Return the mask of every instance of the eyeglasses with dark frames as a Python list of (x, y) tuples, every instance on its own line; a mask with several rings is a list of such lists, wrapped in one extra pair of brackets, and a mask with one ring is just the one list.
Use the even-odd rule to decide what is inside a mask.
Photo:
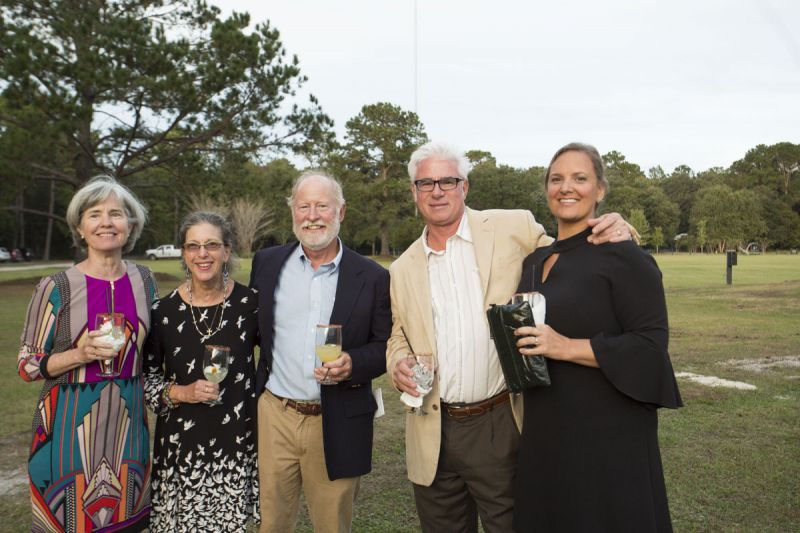
[(204, 243), (188, 242), (183, 245), (183, 249), (188, 252), (195, 253), (199, 252), (200, 248), (205, 248), (209, 252), (214, 252), (222, 248), (225, 245), (221, 242), (217, 241), (211, 241)]
[(455, 189), (460, 182), (464, 181), (464, 178), (456, 177), (444, 177), (437, 180), (429, 179), (425, 179), (415, 180), (414, 183), (417, 191), (422, 192), (432, 192), (438, 183), (438, 185), (441, 191), (446, 191)]

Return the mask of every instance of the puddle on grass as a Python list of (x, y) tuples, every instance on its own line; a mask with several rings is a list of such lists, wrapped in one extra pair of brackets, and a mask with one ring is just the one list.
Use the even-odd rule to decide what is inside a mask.
[(686, 372), (679, 372), (674, 375), (678, 378), (682, 378), (693, 382), (712, 387), (718, 387), (731, 388), (741, 390), (757, 390), (757, 386), (743, 382), (729, 380), (720, 378), (713, 376), (707, 376)]
[(791, 356), (768, 356), (760, 358), (746, 359), (731, 359), (718, 364), (737, 369), (759, 373), (771, 369), (800, 369), (800, 355), (795, 355)]
[(0, 496), (10, 495), (24, 492), (27, 487), (28, 479), (25, 469), (22, 467), (12, 470), (0, 470)]
[(28, 489), (27, 463), (30, 432), (24, 431), (0, 436), (0, 448), (4, 451), (0, 457), (0, 497), (25, 493)]

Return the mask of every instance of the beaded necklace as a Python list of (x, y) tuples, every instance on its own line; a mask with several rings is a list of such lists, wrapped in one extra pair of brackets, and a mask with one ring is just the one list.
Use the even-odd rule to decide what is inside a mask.
[[(191, 287), (191, 281), (187, 282), (187, 289), (189, 300), (191, 319), (196, 330), (201, 337), (201, 342), (205, 342), (209, 338), (221, 330), (223, 325), (223, 317), (225, 308), (227, 305), (227, 291), (228, 281), (226, 276), (223, 286), (223, 301), (215, 307), (214, 314), (210, 322), (206, 324), (202, 314), (200, 316), (200, 324), (207, 328), (206, 334), (201, 331), (194, 313), (192, 288)], [(216, 329), (213, 329), (214, 322), (216, 319), (217, 313), (221, 308), (220, 317)]]

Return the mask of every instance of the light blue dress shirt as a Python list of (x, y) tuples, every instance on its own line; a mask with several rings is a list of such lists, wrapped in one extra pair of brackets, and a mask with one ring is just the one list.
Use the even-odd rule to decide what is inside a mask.
[(300, 245), (289, 256), (280, 273), (275, 293), (273, 359), (271, 372), (266, 386), (274, 395), (297, 400), (320, 400), (320, 385), (314, 378), (313, 369), (321, 364), (315, 353), (316, 325), (328, 324), (333, 309), (343, 248), (339, 239), (339, 252), (331, 262), (323, 264), (315, 272)]

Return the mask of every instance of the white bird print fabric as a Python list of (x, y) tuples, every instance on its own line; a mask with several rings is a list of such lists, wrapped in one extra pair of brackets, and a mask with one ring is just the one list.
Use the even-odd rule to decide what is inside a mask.
[[(152, 309), (153, 325), (144, 350), (146, 356), (145, 391), (148, 404), (157, 415), (152, 482), (151, 531), (207, 531), (240, 532), (246, 529), (248, 522), (258, 519), (258, 488), (255, 438), (256, 396), (251, 383), (255, 375), (253, 350), (257, 342), (257, 299), (251, 289), (237, 283), (227, 301), (222, 329), (207, 339), (200, 336), (191, 324), (190, 309), (176, 290), (156, 303)], [(201, 403), (186, 403), (169, 410), (161, 401), (161, 392), (171, 379), (179, 385), (188, 385), (204, 378), (202, 364), (203, 344), (225, 345), (231, 347), (231, 358), (227, 376), (220, 385), (222, 405), (212, 406)], [(195, 308), (195, 315), (214, 316), (214, 307)]]

